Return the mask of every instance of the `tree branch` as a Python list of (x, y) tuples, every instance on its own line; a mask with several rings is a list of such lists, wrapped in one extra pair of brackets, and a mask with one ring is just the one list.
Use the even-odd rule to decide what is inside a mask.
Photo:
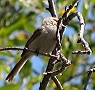
[(69, 4), (68, 10), (67, 8), (65, 12), (62, 16), (62, 18), (66, 17), (67, 15), (73, 7), (77, 4), (78, 6), (79, 0), (74, 0), (70, 6)]
[(58, 17), (56, 11), (55, 7), (54, 2), (53, 0), (48, 0), (49, 6), (50, 7), (46, 8), (51, 14), (52, 17)]
[(86, 90), (88, 82), (89, 82), (90, 77), (93, 72), (95, 72), (95, 67), (91, 68), (88, 72), (87, 77), (85, 84), (83, 88), (83, 90)]
[[(39, 90), (45, 90), (51, 76), (49, 74), (45, 74), (47, 75), (44, 75), (44, 77), (41, 83), (40, 84)], [(60, 36), (59, 35), (61, 34), (57, 34), (60, 32), (56, 33), (57, 44), (55, 48), (52, 53), (54, 55), (58, 57), (59, 55), (59, 52), (57, 51), (61, 51), (57, 49), (60, 49), (58, 47), (60, 40)], [(54, 65), (53, 61), (54, 62), (57, 60), (54, 58), (50, 58), (49, 61), (46, 71), (47, 72), (45, 73), (50, 72), (53, 70)], [(59, 28), (60, 23), (58, 23), (57, 24), (57, 30), (58, 32)], [(57, 21), (59, 22), (59, 20)], [(57, 40), (57, 38), (58, 38), (58, 39)], [(58, 58), (58, 59), (59, 59), (60, 58)]]
[[(57, 44), (55, 48), (52, 53), (53, 54), (41, 53), (39, 51), (39, 54), (50, 57), (48, 65), (45, 74), (44, 72), (44, 77), (41, 83), (40, 84), (39, 90), (46, 90), (46, 87), (48, 83), (50, 78), (54, 81), (58, 88), (61, 90), (63, 89), (61, 85), (56, 76), (57, 75), (60, 73), (62, 73), (65, 68), (71, 64), (69, 60), (68, 60), (64, 57), (63, 56), (61, 53), (61, 42), (63, 33), (66, 26), (75, 16), (77, 16), (80, 22), (80, 31), (78, 35), (78, 40), (77, 42), (82, 44), (85, 50), (83, 51), (74, 51), (73, 54), (91, 54), (92, 52), (90, 48), (88, 43), (84, 40), (83, 36), (84, 32), (84, 20), (81, 14), (81, 13), (78, 12), (74, 13), (70, 14), (72, 15), (67, 16), (67, 15), (70, 11), (75, 5), (76, 4), (78, 3), (78, 0), (74, 0), (74, 1), (65, 12), (62, 16), (63, 17), (59, 18), (57, 25), (57, 29), (56, 36)], [(53, 0), (48, 0), (49, 6), (50, 7), (46, 8), (51, 14), (52, 17), (58, 17), (55, 9), (54, 2)], [(0, 51), (9, 50), (24, 50), (29, 51), (35, 53), (36, 51), (25, 48), (23, 49), (24, 48), (20, 48), (14, 47), (16, 48), (7, 47), (9, 48), (4, 48), (0, 49)], [(52, 71), (54, 66), (55, 66), (56, 62), (55, 64), (53, 63), (59, 60), (62, 61), (62, 65), (61, 68), (57, 69), (59, 70)], [(87, 80), (84, 86), (84, 90), (86, 90), (87, 85), (90, 77), (93, 71), (94, 73), (95, 71), (95, 66), (94, 68), (89, 70), (88, 73)], [(62, 29), (59, 33), (59, 31), (60, 25), (63, 24)]]
[[(49, 79), (51, 76), (55, 76), (57, 74), (61, 73), (65, 68), (64, 66), (67, 66), (67, 59), (64, 59), (63, 62), (64, 62), (63, 65), (62, 65), (63, 67), (61, 67), (60, 69), (52, 73), (52, 75), (49, 74), (46, 74), (46, 75), (45, 74), (43, 79), (42, 82), (40, 83), (40, 87), (39, 90), (45, 90), (48, 83)], [(62, 28), (62, 31), (60, 32), (60, 41), (59, 38), (58, 38), (59, 36), (58, 36), (59, 35), (58, 32), (57, 32), (56, 38), (58, 39), (58, 42), (56, 47), (53, 52), (54, 55), (58, 55), (58, 52), (57, 52), (59, 50), (60, 51), (60, 47), (58, 48), (58, 46), (60, 46), (60, 43), (59, 43), (62, 40), (62, 36), (65, 28), (65, 26), (64, 26), (64, 21), (63, 18), (65, 18), (65, 21), (66, 21), (67, 17), (66, 17), (67, 15), (65, 15), (66, 14), (69, 12), (70, 9), (68, 11), (66, 11), (66, 13), (64, 14), (65, 16), (62, 16), (62, 18), (59, 19), (58, 23), (57, 23), (57, 31), (58, 31), (59, 28), (59, 26), (61, 24), (61, 21), (63, 23), (63, 28)], [(48, 72), (52, 72), (54, 65), (53, 62), (57, 60), (54, 60), (54, 58), (50, 58), (49, 62), (46, 70), (46, 73), (48, 73)], [(70, 20), (68, 20), (68, 23)], [(73, 7), (72, 7), (71, 10)], [(63, 22), (62, 21), (63, 20)], [(66, 25), (66, 24), (65, 24)], [(69, 64), (68, 64), (69, 65)]]
[(60, 82), (59, 81), (56, 76), (50, 78), (55, 82), (55, 83), (58, 89), (59, 90), (63, 90), (63, 89)]
[[(56, 40), (57, 40), (57, 44), (54, 50), (53, 50), (52, 54), (56, 56), (58, 56), (58, 59), (59, 59), (59, 53), (61, 48), (58, 48), (59, 47), (59, 45), (62, 45), (60, 44), (60, 35), (58, 30), (59, 30), (59, 26), (60, 26), (60, 19), (59, 19), (57, 24)], [(49, 74), (46, 74), (46, 75), (45, 74), (43, 79), (42, 82), (40, 84), (39, 90), (45, 90), (51, 76)], [(56, 61), (56, 59), (52, 58), (49, 59), (49, 63), (48, 63), (48, 66), (47, 66), (46, 73), (48, 72), (51, 72), (53, 70), (53, 67), (54, 67), (54, 63), (52, 63)], [(58, 83), (57, 81), (56, 81)], [(61, 46), (60, 46), (61, 47)]]
[(91, 54), (92, 52), (90, 48), (88, 43), (84, 40), (83, 36), (84, 32), (84, 20), (82, 14), (80, 12), (76, 12), (76, 16), (77, 16), (80, 22), (80, 31), (78, 35), (78, 39), (77, 43), (81, 43), (83, 46), (85, 50), (84, 51), (78, 50), (80, 51), (74, 51), (71, 53), (76, 54)]
[[(20, 51), (18, 50), (24, 51), (22, 50), (29, 51), (35, 53), (37, 52), (34, 50), (30, 50), (32, 49), (25, 48), (13, 47), (7, 47), (5, 48), (1, 48), (0, 51), (11, 50), (17, 50)], [(45, 53), (39, 52), (40, 55), (43, 55), (48, 57), (57, 58), (55, 55)]]

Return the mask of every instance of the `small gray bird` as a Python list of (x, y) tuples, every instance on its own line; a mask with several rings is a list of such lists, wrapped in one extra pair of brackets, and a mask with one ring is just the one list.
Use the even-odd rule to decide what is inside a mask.
[[(46, 53), (51, 53), (54, 49), (56, 45), (57, 41), (56, 40), (56, 36), (57, 26), (58, 18), (54, 17), (50, 17), (45, 19), (44, 19), (42, 24), (41, 27), (38, 28), (33, 34), (27, 42), (25, 46), (25, 48), (31, 49), (39, 52)], [(12, 80), (16, 74), (16, 73), (20, 71), (23, 66), (27, 61), (28, 58), (34, 54), (34, 53), (27, 51), (23, 50), (23, 52), (22, 52), (20, 61), (19, 61), (8, 75), (6, 78), (7, 81), (12, 81)], [(60, 29), (58, 30), (61, 30), (62, 29), (60, 24)]]

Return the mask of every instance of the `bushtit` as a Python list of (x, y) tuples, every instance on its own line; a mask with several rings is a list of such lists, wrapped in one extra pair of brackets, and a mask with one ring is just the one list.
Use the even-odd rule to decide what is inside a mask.
[[(42, 24), (33, 34), (27, 42), (25, 46), (25, 48), (26, 48), (37, 51), (38, 52), (47, 53), (51, 53), (54, 49), (56, 45), (57, 41), (56, 40), (56, 36), (57, 26), (58, 18), (53, 17), (49, 17), (49, 18), (44, 19)], [(17, 72), (19, 72), (23, 66), (27, 61), (28, 58), (33, 55), (33, 53), (28, 51), (23, 50), (23, 52), (22, 52), (20, 61), (19, 61), (8, 75), (6, 78), (7, 81), (11, 81), (13, 79)], [(61, 29), (61, 24), (60, 26), (60, 31)]]

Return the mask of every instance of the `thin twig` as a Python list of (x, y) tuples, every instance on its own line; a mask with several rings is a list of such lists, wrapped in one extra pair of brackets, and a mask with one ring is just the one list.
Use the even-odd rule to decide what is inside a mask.
[(61, 41), (60, 36), (60, 30), (59, 30), (61, 25), (62, 28), (62, 18), (59, 18), (57, 25), (56, 38), (58, 45), (57, 47), (59, 51), (57, 52), (60, 53), (62, 49), (61, 48), (61, 43), (60, 39)]
[[(70, 80), (71, 80), (82, 75), (82, 74), (84, 74), (84, 72), (80, 72), (80, 73), (78, 73), (72, 76), (70, 75), (70, 77), (67, 80), (63, 81), (63, 83), (70, 82)], [(85, 73), (86, 73), (86, 72)]]
[[(39, 90), (46, 90), (46, 88), (50, 78), (50, 77), (49, 73), (48, 75), (44, 75), (42, 82), (40, 82), (40, 85)], [(49, 72), (53, 70), (54, 64), (52, 63), (56, 60), (54, 58), (50, 58), (46, 69), (46, 72)], [(52, 54), (55, 54), (56, 56), (55, 48)]]
[(55, 82), (55, 83), (58, 89), (59, 90), (63, 90), (61, 83), (59, 81), (56, 76), (50, 78)]
[(62, 16), (62, 18), (66, 17), (67, 15), (73, 7), (77, 4), (78, 4), (79, 0), (74, 0), (70, 6), (69, 4), (68, 10), (67, 8), (65, 12)]
[(80, 31), (78, 35), (78, 41), (77, 42), (82, 44), (84, 48), (84, 51), (78, 50), (80, 51), (74, 51), (71, 53), (76, 54), (91, 54), (92, 52), (90, 48), (88, 43), (84, 40), (83, 36), (84, 32), (84, 20), (82, 14), (80, 12), (76, 12), (76, 16), (77, 16), (80, 22)]
[(68, 24), (72, 19), (76, 17), (76, 13), (73, 13), (69, 15), (68, 16), (64, 21), (63, 19), (63, 24), (64, 26), (68, 25)]
[(62, 62), (62, 63), (61, 67), (57, 70), (52, 71), (43, 73), (44, 75), (48, 75), (48, 74), (52, 77), (57, 75), (63, 72), (63, 70), (65, 70), (67, 66), (70, 66), (71, 64), (72, 63), (68, 60), (62, 55), (61, 54), (60, 58)]
[[(30, 49), (26, 48), (13, 47), (7, 47), (5, 48), (1, 48), (0, 51), (13, 50), (19, 50), (17, 51), (21, 50), (24, 51), (22, 50), (29, 51), (35, 53), (37, 51), (33, 50)], [(57, 58), (57, 56), (50, 54), (39, 52), (40, 55), (43, 55), (48, 57)]]
[(83, 88), (83, 90), (86, 90), (88, 83), (92, 73), (95, 72), (95, 67), (91, 68), (88, 72), (87, 77), (85, 84)]
[(56, 11), (55, 7), (54, 2), (53, 0), (48, 0), (49, 6), (50, 7), (46, 8), (51, 14), (52, 17), (58, 17)]

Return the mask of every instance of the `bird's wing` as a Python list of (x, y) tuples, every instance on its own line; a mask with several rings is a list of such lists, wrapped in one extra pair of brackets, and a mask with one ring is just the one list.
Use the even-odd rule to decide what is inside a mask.
[[(27, 42), (25, 46), (25, 48), (28, 48), (30, 44), (31, 43), (37, 38), (39, 37), (37, 36), (40, 36), (43, 29), (44, 28), (39, 28), (36, 30), (35, 31), (28, 41)], [(24, 50), (23, 51), (21, 55), (21, 57), (27, 52)]]

